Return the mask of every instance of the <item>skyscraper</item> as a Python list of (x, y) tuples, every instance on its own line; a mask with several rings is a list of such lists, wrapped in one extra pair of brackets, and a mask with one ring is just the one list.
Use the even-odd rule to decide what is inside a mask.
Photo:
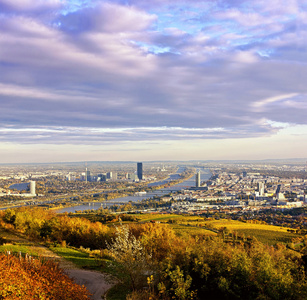
[(85, 181), (88, 182), (90, 182), (91, 181), (91, 177), (90, 172), (86, 167), (85, 177)]
[(143, 180), (143, 166), (141, 162), (138, 162), (137, 165), (137, 175), (139, 180)]
[(200, 187), (201, 183), (201, 174), (199, 170), (196, 175), (196, 187)]

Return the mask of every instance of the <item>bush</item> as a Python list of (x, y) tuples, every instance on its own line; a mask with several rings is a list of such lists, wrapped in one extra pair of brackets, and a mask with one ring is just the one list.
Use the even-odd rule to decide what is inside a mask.
[(0, 254), (0, 299), (5, 299), (12, 300), (16, 299), (31, 300), (35, 299), (48, 300), (68, 299), (81, 300), (90, 300), (90, 294), (84, 286), (81, 286), (73, 282), (73, 280), (66, 275), (63, 270), (59, 268), (57, 264), (52, 261), (42, 261), (35, 259), (18, 258), (12, 255), (8, 255)]

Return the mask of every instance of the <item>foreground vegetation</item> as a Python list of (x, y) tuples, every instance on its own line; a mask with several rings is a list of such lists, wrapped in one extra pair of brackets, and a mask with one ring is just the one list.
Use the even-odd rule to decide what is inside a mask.
[(305, 236), (290, 232), (285, 228), (254, 222), (226, 220), (221, 220), (199, 217), (172, 215), (124, 215), (113, 217), (106, 215), (58, 215), (46, 210), (22, 208), (0, 212), (0, 225), (4, 228), (20, 232), (34, 238), (43, 240), (54, 248), (52, 249), (83, 267), (96, 268), (116, 275), (120, 284), (109, 293), (109, 299), (228, 299), (307, 299), (307, 282), (306, 271), (307, 265)]
[(0, 299), (18, 299), (31, 300), (36, 299), (49, 300), (68, 299), (83, 300), (90, 299), (88, 291), (82, 286), (76, 284), (59, 268), (57, 264), (51, 261), (43, 261), (38, 259), (34, 259), (30, 257), (17, 257), (8, 253), (6, 254), (0, 254)]

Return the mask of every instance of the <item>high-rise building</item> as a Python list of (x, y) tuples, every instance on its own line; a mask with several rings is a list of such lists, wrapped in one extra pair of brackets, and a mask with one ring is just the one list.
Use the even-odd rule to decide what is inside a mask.
[(85, 177), (85, 181), (88, 182), (90, 182), (91, 181), (91, 177), (90, 172), (86, 167)]
[(34, 181), (30, 181), (30, 194), (35, 195), (36, 193), (36, 182)]
[(201, 174), (199, 170), (196, 175), (196, 187), (200, 187), (201, 183)]
[(107, 174), (107, 179), (112, 179), (112, 172), (107, 172), (107, 173), (106, 176)]
[(138, 162), (137, 165), (137, 175), (139, 180), (143, 180), (143, 164), (140, 162)]
[(259, 196), (264, 196), (265, 187), (263, 182), (259, 182), (258, 185)]

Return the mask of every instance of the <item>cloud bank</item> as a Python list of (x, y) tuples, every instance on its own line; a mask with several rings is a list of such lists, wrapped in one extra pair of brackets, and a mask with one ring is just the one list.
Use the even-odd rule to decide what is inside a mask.
[(16, 1), (0, 0), (0, 137), (2, 142), (39, 143), (104, 144), (118, 141), (210, 139), (244, 138), (274, 135), (279, 129), (273, 123), (306, 124), (307, 103), (306, 99), (307, 59), (307, 5), (302, 1), (270, 1), (270, 5), (265, 1), (141, 1), (82, 1), (38, 0)]

